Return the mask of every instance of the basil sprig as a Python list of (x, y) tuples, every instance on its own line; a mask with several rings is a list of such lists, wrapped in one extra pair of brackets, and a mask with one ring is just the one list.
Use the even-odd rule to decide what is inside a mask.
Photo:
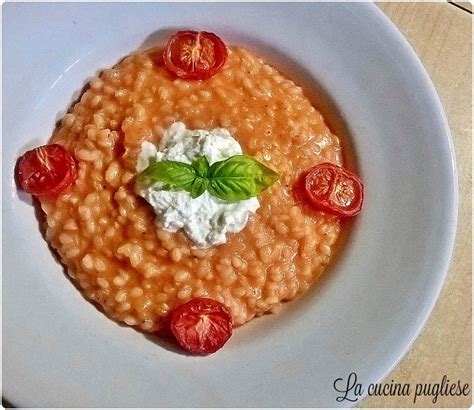
[(235, 155), (225, 160), (217, 162), (210, 166), (206, 156), (201, 156), (194, 160), (191, 165), (182, 162), (165, 160), (151, 163), (139, 176), (139, 180), (149, 185), (159, 182), (163, 184), (160, 189), (178, 191), (183, 190), (189, 193), (193, 198), (197, 198), (207, 190), (212, 195), (223, 200), (230, 201), (244, 200), (257, 196), (279, 179), (278, 174), (251, 157), (244, 155)]

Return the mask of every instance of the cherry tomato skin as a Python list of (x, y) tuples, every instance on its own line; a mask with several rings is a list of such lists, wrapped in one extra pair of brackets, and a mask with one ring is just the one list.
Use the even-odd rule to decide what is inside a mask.
[(220, 303), (214, 300), (206, 298), (196, 298), (178, 307), (172, 312), (170, 325), (172, 331), (180, 346), (191, 354), (200, 355), (205, 355), (213, 353), (220, 349), (227, 341), (232, 334), (232, 318), (227, 308)]
[(308, 197), (313, 206), (318, 209), (335, 216), (344, 217), (349, 217), (357, 215), (361, 211), (364, 197), (364, 188), (360, 179), (354, 174), (342, 167), (337, 166), (331, 163), (324, 163), (316, 166), (309, 170), (305, 178), (305, 190)]
[(227, 49), (223, 41), (216, 35), (212, 33), (201, 31), (180, 31), (171, 36), (165, 48), (163, 58), (166, 68), (180, 78), (191, 80), (205, 80), (215, 75), (226, 61), (227, 55)]
[(18, 180), (22, 189), (26, 192), (36, 196), (53, 196), (57, 195), (71, 185), (75, 180), (77, 176), (77, 163), (70, 153), (61, 145), (57, 144), (48, 144), (31, 150), (26, 152), (18, 159), (16, 171)]

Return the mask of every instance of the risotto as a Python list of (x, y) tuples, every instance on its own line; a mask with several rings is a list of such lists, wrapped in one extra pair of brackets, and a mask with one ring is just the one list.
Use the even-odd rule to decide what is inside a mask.
[[(163, 50), (158, 48), (130, 55), (91, 81), (80, 99), (61, 120), (50, 141), (66, 148), (77, 160), (77, 178), (73, 184), (56, 196), (38, 196), (45, 215), (46, 238), (57, 251), (71, 276), (88, 299), (99, 305), (110, 318), (152, 333), (159, 330), (170, 311), (194, 298), (209, 298), (221, 303), (228, 309), (235, 327), (267, 312), (276, 313), (282, 304), (307, 290), (329, 262), (341, 229), (339, 217), (303, 206), (294, 194), (294, 185), (304, 171), (323, 162), (343, 166), (342, 146), (299, 86), (251, 51), (237, 46), (227, 46), (227, 59), (217, 73), (204, 81), (191, 81), (177, 77), (168, 70), (163, 61)], [(226, 128), (241, 146), (243, 151), (278, 173), (279, 179), (259, 196), (260, 208), (250, 215), (247, 225), (238, 233), (228, 233), (226, 243), (205, 249), (197, 249), (183, 231), (169, 232), (156, 225), (153, 209), (135, 191), (137, 157), (144, 141), (158, 144), (166, 129), (178, 121), (193, 129)]]

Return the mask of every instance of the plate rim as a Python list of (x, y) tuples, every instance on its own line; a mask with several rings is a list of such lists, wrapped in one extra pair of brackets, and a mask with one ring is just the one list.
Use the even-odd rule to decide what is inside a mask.
[[(446, 245), (444, 249), (444, 255), (443, 266), (440, 270), (441, 274), (437, 282), (437, 287), (434, 295), (431, 299), (430, 305), (420, 324), (406, 346), (398, 357), (379, 379), (375, 383), (380, 383), (385, 380), (400, 363), (407, 354), (412, 348), (424, 329), (431, 316), (439, 298), (447, 277), (453, 256), (457, 233), (458, 224), (459, 202), (459, 183), (455, 150), (448, 119), (435, 86), (420, 58), (407, 39), (390, 18), (374, 3), (370, 2), (368, 4), (381, 19), (385, 21), (386, 27), (390, 29), (392, 37), (397, 39), (407, 52), (411, 54), (411, 58), (415, 65), (419, 73), (423, 78), (431, 95), (432, 100), (436, 105), (436, 110), (440, 116), (448, 142), (450, 155), (450, 163), (452, 171), (454, 189), (451, 204), (451, 217), (453, 222), (450, 228), (449, 237), (446, 241)], [(357, 399), (353, 406), (359, 404), (368, 397), (367, 391)]]

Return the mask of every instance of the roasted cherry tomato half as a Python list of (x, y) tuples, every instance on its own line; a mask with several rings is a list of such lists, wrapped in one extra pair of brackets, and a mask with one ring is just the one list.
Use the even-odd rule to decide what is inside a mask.
[(206, 298), (196, 298), (180, 306), (173, 311), (171, 318), (171, 329), (178, 342), (181, 347), (192, 354), (201, 355), (207, 355), (215, 352), (223, 346), (231, 336), (233, 327), (232, 318), (227, 308), (222, 304), (214, 300)]
[(178, 77), (185, 79), (198, 80), (205, 80), (215, 75), (225, 62), (227, 57), (227, 48), (221, 39), (215, 34), (202, 31), (179, 31), (170, 38), (167, 44), (163, 55), (165, 66)]
[(364, 193), (363, 185), (359, 178), (348, 170), (330, 163), (323, 163), (312, 168), (307, 174), (305, 178), (305, 190), (312, 204), (315, 208), (336, 216), (345, 217), (355, 216), (361, 211), (363, 203)]
[(77, 165), (75, 160), (72, 156), (62, 145), (56, 144), (48, 144), (28, 151), (19, 158), (17, 162), (17, 178), (23, 190), (29, 193), (37, 196), (50, 195), (57, 195), (71, 185), (75, 180), (77, 176)]

